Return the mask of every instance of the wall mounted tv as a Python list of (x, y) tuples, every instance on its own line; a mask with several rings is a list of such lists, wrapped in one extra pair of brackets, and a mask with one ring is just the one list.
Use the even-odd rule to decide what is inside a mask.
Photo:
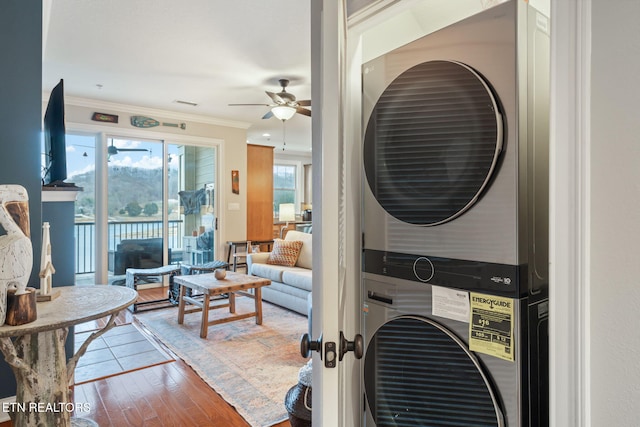
[(48, 186), (65, 186), (74, 185), (64, 182), (67, 178), (66, 155), (64, 93), (63, 81), (62, 79), (52, 90), (43, 121), (44, 135), (45, 163), (43, 181), (43, 185)]

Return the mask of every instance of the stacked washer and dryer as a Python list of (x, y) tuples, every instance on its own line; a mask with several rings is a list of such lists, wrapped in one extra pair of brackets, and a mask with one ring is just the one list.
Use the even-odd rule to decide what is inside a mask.
[(549, 19), (524, 1), (511, 0), (413, 42), (362, 65), (364, 135), (363, 149), (363, 276), (365, 422), (367, 426), (538, 426), (548, 425), (548, 163)]

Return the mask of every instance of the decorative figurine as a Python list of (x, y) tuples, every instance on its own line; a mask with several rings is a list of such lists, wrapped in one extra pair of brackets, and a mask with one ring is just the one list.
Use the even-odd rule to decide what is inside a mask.
[(51, 258), (50, 228), (50, 224), (44, 221), (43, 226), (42, 248), (41, 255), (41, 269), (39, 273), (40, 281), (40, 288), (38, 297), (38, 301), (44, 301), (54, 299), (52, 295), (52, 276), (55, 272), (55, 269), (52, 263)]
[(0, 185), (0, 225), (6, 233), (0, 237), (0, 325), (4, 323), (7, 315), (7, 291), (10, 286), (15, 296), (28, 294), (27, 289), (27, 284), (30, 276), (33, 263), (32, 247), (30, 236), (28, 194), (25, 188), (19, 185)]

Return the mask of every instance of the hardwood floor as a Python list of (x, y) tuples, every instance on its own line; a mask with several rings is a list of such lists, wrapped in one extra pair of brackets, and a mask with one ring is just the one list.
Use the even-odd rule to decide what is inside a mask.
[[(195, 373), (188, 365), (176, 357), (175, 361), (145, 368), (84, 383), (74, 387), (74, 399), (76, 403), (88, 403), (90, 407), (90, 414), (77, 413), (76, 415), (94, 420), (101, 427), (148, 426), (158, 427), (163, 426), (191, 426), (244, 427), (249, 425), (245, 420)], [(141, 301), (156, 299), (166, 294), (166, 290), (158, 289), (140, 290), (139, 295)], [(127, 310), (123, 310), (118, 317), (116, 324), (126, 324), (134, 321), (133, 315)], [(96, 327), (104, 325), (107, 319), (96, 320)], [(0, 423), (0, 427), (12, 427), (12, 422)], [(276, 425), (282, 427), (290, 426), (288, 420)]]

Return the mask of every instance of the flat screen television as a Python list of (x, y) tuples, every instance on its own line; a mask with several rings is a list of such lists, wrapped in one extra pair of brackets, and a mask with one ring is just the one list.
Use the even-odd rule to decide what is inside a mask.
[(63, 79), (58, 83), (52, 90), (43, 121), (44, 134), (45, 164), (43, 182), (44, 186), (61, 186), (70, 185), (64, 182), (67, 178), (66, 158), (65, 121), (64, 94)]

